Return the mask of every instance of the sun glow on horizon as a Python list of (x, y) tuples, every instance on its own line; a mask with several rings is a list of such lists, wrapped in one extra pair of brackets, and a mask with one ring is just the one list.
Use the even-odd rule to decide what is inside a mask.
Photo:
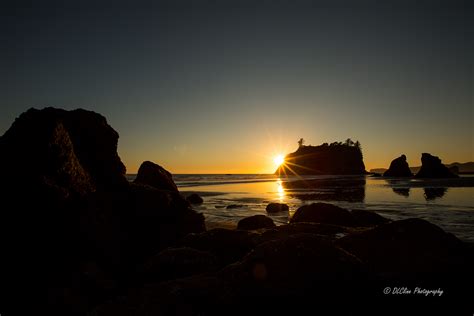
[(276, 156), (273, 159), (274, 162), (276, 166), (279, 166), (283, 164), (285, 160), (284, 161), (284, 156), (280, 154)]

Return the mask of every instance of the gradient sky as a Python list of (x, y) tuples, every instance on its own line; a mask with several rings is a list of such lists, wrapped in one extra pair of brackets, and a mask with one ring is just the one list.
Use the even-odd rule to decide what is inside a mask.
[(129, 172), (134, 174), (143, 160), (153, 160), (174, 173), (265, 173), (274, 171), (273, 155), (295, 151), (299, 137), (314, 145), (352, 138), (361, 142), (367, 169), (388, 166), (391, 160), (403, 153), (407, 155), (410, 165), (419, 165), (422, 151), (438, 155), (445, 163), (474, 161), (473, 98), (474, 10), (469, 1), (358, 1), (281, 1), (120, 1), (95, 3), (91, 1), (43, 1), (14, 1), (0, 6), (2, 48), (0, 52), (0, 134), (4, 133), (19, 114), (31, 107), (55, 106), (70, 109), (81, 107), (101, 113), (120, 134), (119, 153)]

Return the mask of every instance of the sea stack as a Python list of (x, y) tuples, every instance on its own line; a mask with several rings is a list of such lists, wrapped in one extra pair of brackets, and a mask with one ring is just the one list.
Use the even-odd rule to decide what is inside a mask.
[(445, 165), (441, 163), (441, 159), (428, 153), (423, 153), (421, 159), (422, 165), (419, 171), (415, 177), (418, 178), (457, 178), (458, 176), (449, 170)]
[(296, 174), (301, 175), (361, 175), (366, 174), (361, 148), (359, 142), (353, 142), (349, 139), (344, 143), (340, 142), (336, 142), (329, 144), (325, 143), (318, 146), (307, 146), (301, 144), (295, 152), (291, 153), (286, 156), (283, 164), (276, 170), (275, 174), (288, 175)]
[(397, 158), (392, 161), (389, 168), (383, 175), (385, 177), (410, 177), (413, 175), (406, 160), (406, 157), (403, 153), (401, 156)]

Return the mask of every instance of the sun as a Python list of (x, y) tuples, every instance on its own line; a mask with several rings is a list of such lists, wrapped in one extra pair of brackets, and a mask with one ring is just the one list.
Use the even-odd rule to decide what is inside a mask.
[(283, 164), (285, 160), (284, 161), (284, 156), (282, 155), (278, 155), (274, 157), (273, 162), (274, 160), (275, 165), (279, 166)]

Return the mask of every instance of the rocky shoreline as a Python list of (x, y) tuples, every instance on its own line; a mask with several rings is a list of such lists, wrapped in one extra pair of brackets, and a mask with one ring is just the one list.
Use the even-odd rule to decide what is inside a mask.
[[(20, 116), (0, 139), (0, 162), (7, 167), (6, 180), (0, 186), (1, 197), (6, 207), (0, 215), (4, 264), (2, 268), (2, 288), (7, 295), (2, 298), (2, 314), (25, 314), (33, 309), (36, 314), (61, 315), (192, 315), (239, 314), (262, 310), (268, 313), (280, 313), (286, 308), (301, 312), (308, 308), (330, 307), (338, 312), (364, 310), (376, 300), (391, 305), (399, 304), (437, 307), (455, 303), (456, 310), (467, 310), (471, 291), (465, 289), (473, 285), (474, 248), (429, 222), (417, 218), (394, 221), (364, 210), (347, 210), (327, 203), (316, 203), (299, 208), (288, 224), (275, 226), (270, 218), (262, 215), (244, 219), (237, 229), (206, 229), (205, 217), (193, 210), (192, 204), (202, 202), (197, 196), (186, 199), (180, 194), (169, 172), (153, 162), (143, 162), (135, 182), (129, 183), (125, 177), (125, 169), (117, 153), (118, 133), (109, 126), (102, 115), (83, 110), (67, 111), (48, 108), (41, 110), (31, 109)], [(415, 288), (426, 290), (442, 289), (443, 295), (396, 294), (403, 288), (415, 292)], [(269, 212), (287, 212), (285, 205), (270, 205)]]

